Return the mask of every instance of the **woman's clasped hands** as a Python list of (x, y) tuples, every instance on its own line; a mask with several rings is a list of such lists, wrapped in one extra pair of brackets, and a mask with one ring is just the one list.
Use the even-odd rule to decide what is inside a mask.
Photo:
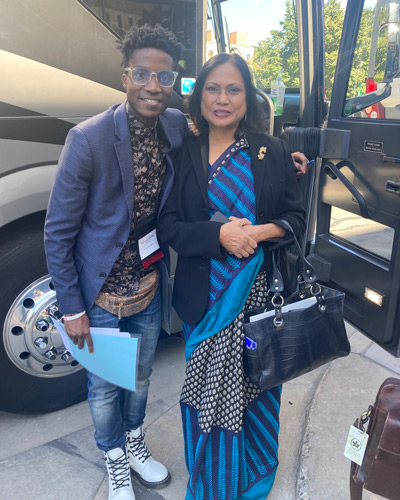
[(247, 218), (238, 218), (233, 216), (229, 218), (231, 222), (222, 225), (220, 231), (220, 243), (229, 253), (239, 258), (246, 258), (253, 254), (259, 242), (280, 239), (285, 236), (285, 230), (280, 226), (273, 223), (269, 223), (258, 225), (253, 225)]
[(230, 219), (230, 223), (222, 224), (220, 232), (220, 244), (231, 254), (239, 258), (245, 258), (254, 253), (254, 251), (257, 247), (257, 242), (248, 233), (244, 227), (252, 224), (247, 218), (237, 218), (232, 216)]

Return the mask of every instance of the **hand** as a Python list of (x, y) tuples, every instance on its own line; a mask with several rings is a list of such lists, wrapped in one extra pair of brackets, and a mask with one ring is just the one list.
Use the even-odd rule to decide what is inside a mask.
[(257, 243), (264, 241), (274, 240), (278, 240), (284, 237), (286, 232), (282, 227), (276, 224), (272, 223), (265, 223), (267, 224), (253, 225), (244, 225), (243, 228)]
[(238, 218), (234, 216), (230, 216), (229, 219), (231, 221), (240, 221), (240, 226), (251, 225), (252, 225), (251, 221), (250, 221), (246, 218)]
[(296, 152), (292, 153), (292, 158), (294, 163), (297, 170), (297, 176), (301, 176), (306, 174), (309, 168), (307, 165), (308, 161), (307, 157), (302, 153), (300, 152)]
[(94, 353), (94, 348), (92, 338), (90, 332), (90, 327), (88, 315), (86, 313), (79, 318), (72, 320), (64, 321), (64, 325), (66, 332), (71, 339), (75, 346), (77, 344), (79, 349), (83, 349), (85, 341), (85, 339), (88, 346), (89, 353)]
[(193, 121), (190, 120), (189, 123), (189, 129), (192, 134), (197, 137), (200, 135), (200, 132), (196, 126)]
[(258, 246), (256, 242), (244, 229), (244, 226), (252, 223), (246, 219), (239, 219), (234, 217), (230, 217), (231, 222), (222, 225), (220, 231), (220, 243), (229, 253), (234, 255), (238, 258), (245, 258), (254, 253), (254, 249)]

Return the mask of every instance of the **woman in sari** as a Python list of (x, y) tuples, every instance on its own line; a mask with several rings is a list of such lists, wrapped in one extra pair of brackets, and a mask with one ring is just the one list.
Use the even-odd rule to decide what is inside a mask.
[(269, 248), (273, 239), (275, 246), (290, 244), (290, 238), (279, 224), (280, 219), (288, 221), (298, 236), (304, 229), (304, 216), (292, 158), (285, 142), (264, 134), (265, 121), (258, 103), (247, 64), (237, 55), (219, 54), (205, 64), (198, 77), (189, 104), (190, 116), (201, 135), (188, 138), (176, 163), (176, 172), (172, 193), (161, 215), (158, 235), (178, 253), (173, 299), (173, 304), (182, 321), (186, 344), (187, 370), (181, 398), (186, 463), (189, 473), (186, 500), (264, 500), (272, 487), (277, 466), (280, 397), (281, 386), (264, 392), (250, 382), (243, 369), (243, 317), (245, 311), (265, 305), (267, 294), (267, 280), (271, 262)]

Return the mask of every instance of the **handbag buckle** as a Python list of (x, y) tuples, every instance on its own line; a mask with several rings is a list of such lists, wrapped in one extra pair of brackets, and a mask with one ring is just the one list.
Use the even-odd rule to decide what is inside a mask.
[(321, 286), (317, 283), (315, 283), (311, 285), (310, 290), (311, 294), (317, 299), (318, 307), (319, 311), (323, 313), (324, 312), (326, 311), (326, 305), (324, 300), (324, 296), (322, 295), (322, 291)]
[[(280, 293), (276, 293), (271, 300), (271, 304), (274, 306), (275, 310), (275, 315), (273, 321), (274, 326), (278, 328), (283, 326), (284, 322), (282, 314), (282, 305), (283, 307), (285, 301), (283, 296), (280, 295)], [(280, 303), (277, 302), (277, 299), (280, 299)]]
[(368, 422), (370, 418), (372, 413), (373, 407), (370, 405), (368, 409), (361, 414), (359, 421), (359, 428), (364, 432), (365, 432), (364, 425)]
[(314, 283), (311, 287), (311, 291), (312, 295), (316, 296), (321, 293), (321, 287), (318, 283)]
[[(281, 294), (275, 294), (271, 300), (271, 304), (275, 307), (273, 308), (281, 307), (283, 306), (285, 301), (283, 296), (279, 295)], [(281, 299), (281, 302), (279, 303), (276, 302), (277, 297), (278, 298)]]
[(273, 319), (273, 323), (275, 327), (279, 328), (279, 327), (283, 326), (284, 322), (283, 317), (279, 318), (278, 317), (274, 317)]

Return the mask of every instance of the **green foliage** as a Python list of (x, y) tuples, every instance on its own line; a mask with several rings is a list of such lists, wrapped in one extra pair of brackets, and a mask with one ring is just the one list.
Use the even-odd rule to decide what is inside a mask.
[(365, 84), (368, 74), (368, 68), (370, 53), (370, 48), (372, 28), (374, 13), (372, 9), (365, 9), (362, 16), (358, 38), (354, 54), (352, 67), (347, 92), (348, 97), (356, 96), (358, 87), (365, 92)]
[[(376, 82), (383, 82), (386, 58), (387, 36), (387, 27), (380, 30), (377, 46), (375, 64), (369, 76), (368, 69), (370, 58), (372, 33), (374, 17), (374, 8), (364, 8), (360, 24), (360, 28), (354, 55), (347, 93), (347, 97), (351, 97), (357, 94), (357, 89), (361, 87), (365, 93), (365, 83), (368, 77), (374, 77)], [(388, 5), (380, 11), (379, 25), (388, 21)]]
[[(263, 88), (270, 87), (277, 78), (278, 73), (282, 70), (282, 80), (287, 87), (299, 87), (298, 41), (296, 17), (292, 0), (285, 0), (285, 13), (284, 20), (280, 22), (280, 29), (271, 31), (269, 36), (265, 40), (261, 41), (255, 49), (252, 65), (257, 84)], [(336, 66), (341, 34), (344, 18), (344, 11), (339, 0), (325, 0), (324, 14), (325, 22), (325, 68), (326, 90), (327, 99), (331, 98), (332, 88)], [(362, 87), (365, 90), (365, 82), (367, 77), (374, 12), (374, 8), (364, 8), (354, 55), (353, 63), (348, 90), (348, 95), (356, 95)], [(385, 61), (385, 38), (387, 41), (387, 33), (382, 33), (378, 41), (378, 48), (376, 57), (375, 76), (378, 81), (382, 81)]]
[(255, 50), (252, 65), (256, 78), (258, 84), (263, 88), (269, 87), (276, 81), (279, 71), (282, 71), (282, 80), (286, 86), (295, 87), (299, 86), (299, 76), (298, 53), (296, 17), (291, 0), (285, 0), (285, 13), (284, 20), (280, 22), (281, 30), (272, 30), (269, 37), (259, 43)]
[(328, 100), (331, 98), (332, 88), (336, 66), (341, 34), (344, 18), (344, 12), (339, 1), (337, 0), (326, 0), (324, 9), (325, 31), (325, 79), (326, 95)]

